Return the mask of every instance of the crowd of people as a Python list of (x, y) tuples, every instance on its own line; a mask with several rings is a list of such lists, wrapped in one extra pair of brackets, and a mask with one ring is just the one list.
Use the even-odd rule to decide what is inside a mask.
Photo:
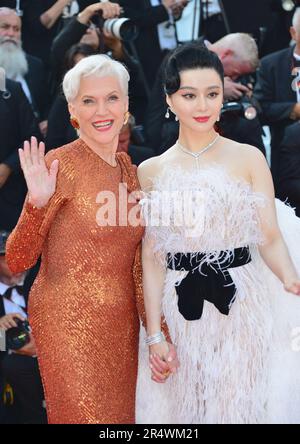
[[(235, 1), (139, 0), (97, 1), (83, 0), (0, 0), (0, 108), (0, 329), (8, 331), (31, 318), (27, 342), (21, 347), (0, 352), (0, 423), (108, 423), (289, 422), (300, 422), (300, 403), (296, 388), (299, 365), (291, 353), (285, 354), (292, 380), (276, 384), (279, 368), (274, 369), (278, 348), (284, 353), (283, 341), (272, 337), (276, 322), (287, 335), (289, 314), (292, 326), (299, 309), (295, 302), (300, 286), (296, 268), (300, 261), (288, 231), (300, 240), (299, 224), (288, 208), (279, 203), (263, 206), (259, 194), (273, 201), (275, 196), (300, 212), (300, 3), (292, 0), (288, 12), (280, 0), (263, 0), (260, 13), (247, 15), (246, 4), (241, 14)], [(205, 190), (206, 220), (191, 241), (185, 230), (147, 226), (149, 207), (165, 208), (168, 203), (148, 190), (178, 192), (193, 188), (197, 180)], [(129, 194), (140, 188), (147, 194), (140, 202), (146, 227), (125, 225), (101, 226), (99, 204), (104, 202), (98, 191), (105, 190), (121, 199), (120, 184), (126, 182)], [(219, 267), (216, 252), (223, 253), (224, 267), (237, 269), (233, 272), (218, 270), (217, 286), (193, 279), (194, 271), (204, 264)], [(272, 291), (281, 296), (287, 292), (295, 294), (286, 298), (289, 309), (270, 299)], [(200, 305), (194, 291), (198, 284), (207, 291)], [(140, 198), (133, 196), (125, 216), (127, 221)], [(143, 326), (140, 334), (140, 319), (147, 330), (146, 341), (150, 348), (150, 375)], [(241, 297), (223, 292), (227, 285)], [(283, 284), (286, 292), (278, 285), (269, 269)], [(265, 131), (270, 130), (270, 147), (266, 142)], [(224, 229), (218, 225), (224, 217), (227, 221)], [(207, 327), (199, 331), (199, 318)], [(241, 378), (241, 385), (237, 390), (235, 378)], [(197, 343), (204, 343), (208, 343), (197, 352)], [(227, 303), (218, 300), (219, 290)], [(239, 350), (239, 338), (246, 338)]]

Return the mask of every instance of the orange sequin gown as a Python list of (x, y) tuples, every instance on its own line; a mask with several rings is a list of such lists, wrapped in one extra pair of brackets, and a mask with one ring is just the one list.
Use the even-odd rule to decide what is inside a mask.
[[(135, 401), (139, 324), (138, 310), (143, 315), (141, 271), (139, 255), (143, 226), (98, 226), (96, 216), (101, 204), (96, 202), (98, 193), (103, 190), (111, 191), (118, 199), (120, 182), (127, 182), (129, 191), (138, 188), (136, 173), (128, 155), (124, 153), (117, 153), (117, 166), (113, 167), (103, 160), (80, 139), (72, 143), (47, 154), (46, 161), (48, 165), (55, 159), (59, 159), (59, 170), (56, 191), (45, 209), (37, 209), (26, 203), (17, 226), (9, 238), (7, 245), (7, 261), (12, 271), (17, 272), (30, 268), (42, 252), (42, 263), (40, 271), (31, 291), (29, 306), (30, 321), (36, 343), (41, 374), (45, 390), (48, 417), (49, 423), (133, 423), (135, 419)], [(128, 211), (133, 207), (133, 203), (128, 205)]]

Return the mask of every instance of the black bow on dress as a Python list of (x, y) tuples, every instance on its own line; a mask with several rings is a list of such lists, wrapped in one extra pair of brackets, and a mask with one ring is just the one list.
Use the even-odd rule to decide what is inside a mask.
[(167, 267), (172, 270), (189, 271), (187, 275), (176, 288), (176, 292), (178, 296), (178, 307), (179, 311), (185, 319), (190, 321), (200, 319), (203, 311), (204, 301), (205, 300), (213, 304), (223, 315), (228, 315), (232, 304), (235, 299), (236, 287), (229, 273), (228, 269), (242, 266), (247, 264), (251, 261), (251, 257), (249, 247), (236, 248), (231, 252), (221, 251), (215, 260), (201, 263), (206, 255), (203, 253), (176, 253), (175, 255), (167, 254)]

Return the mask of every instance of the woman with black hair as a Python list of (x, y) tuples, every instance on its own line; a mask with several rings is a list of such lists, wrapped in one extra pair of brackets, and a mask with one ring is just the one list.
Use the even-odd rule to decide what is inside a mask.
[[(149, 345), (152, 382), (147, 367), (146, 348), (141, 341), (137, 412), (137, 421), (151, 423), (258, 423), (273, 422), (300, 423), (300, 375), (299, 336), (300, 302), (300, 281), (298, 273), (300, 267), (300, 221), (291, 209), (275, 199), (271, 175), (265, 159), (259, 150), (249, 145), (243, 145), (220, 136), (214, 129), (222, 108), (224, 79), (222, 64), (216, 55), (205, 48), (194, 44), (188, 44), (176, 49), (170, 56), (166, 65), (165, 80), (166, 99), (169, 106), (167, 114), (174, 113), (180, 124), (179, 138), (175, 145), (161, 155), (143, 162), (138, 169), (138, 176), (145, 195), (141, 202), (147, 229), (143, 245), (143, 280), (148, 336), (145, 341)], [(170, 376), (167, 359), (168, 345), (161, 331), (159, 321), (162, 310), (165, 316), (173, 342), (177, 347), (180, 369)], [(160, 375), (156, 357), (165, 359), (166, 370), (164, 376)]]

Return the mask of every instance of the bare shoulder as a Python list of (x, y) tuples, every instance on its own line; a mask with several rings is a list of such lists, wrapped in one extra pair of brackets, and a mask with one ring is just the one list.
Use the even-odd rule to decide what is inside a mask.
[(240, 144), (240, 150), (241, 158), (243, 162), (247, 167), (251, 175), (252, 176), (256, 176), (263, 173), (269, 173), (270, 171), (269, 166), (265, 157), (263, 153), (257, 148), (253, 146), (245, 144)]
[(137, 169), (137, 173), (139, 182), (142, 189), (147, 189), (152, 186), (152, 179), (158, 174), (159, 170), (160, 156), (156, 156), (146, 160), (139, 165)]
[(138, 167), (137, 171), (138, 179), (140, 183), (142, 189), (147, 189), (151, 188), (153, 179), (155, 177), (160, 173), (163, 167), (167, 160), (168, 154), (168, 151), (160, 155), (150, 158), (141, 163)]
[(240, 144), (239, 150), (240, 156), (241, 168), (243, 168), (250, 180), (253, 188), (255, 190), (261, 191), (268, 195), (272, 197), (274, 193), (274, 187), (271, 172), (269, 166), (265, 157), (263, 153), (257, 148), (253, 146), (245, 144)]
[(238, 144), (239, 146), (240, 151), (246, 159), (247, 159), (253, 162), (262, 162), (260, 161), (266, 162), (266, 159), (263, 153), (257, 148), (251, 145), (245, 144)]
[(227, 154), (233, 159), (239, 163), (241, 168), (244, 167), (249, 170), (251, 170), (254, 168), (261, 167), (265, 168), (269, 166), (268, 165), (265, 157), (263, 153), (257, 148), (251, 145), (243, 144), (227, 139), (226, 148)]

